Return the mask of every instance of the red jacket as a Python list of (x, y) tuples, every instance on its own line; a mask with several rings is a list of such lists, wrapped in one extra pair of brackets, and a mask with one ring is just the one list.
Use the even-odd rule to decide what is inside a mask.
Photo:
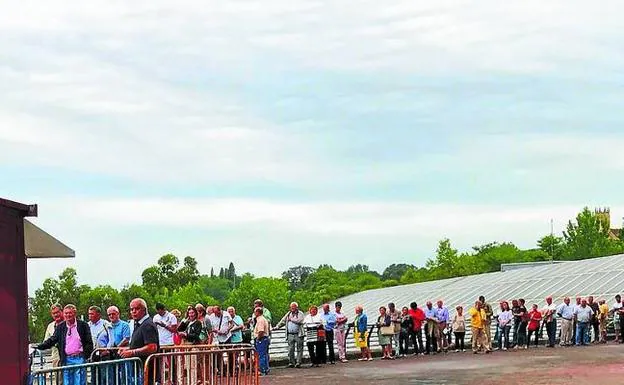
[(538, 310), (532, 310), (530, 311), (529, 312), (529, 319), (528, 330), (533, 331), (538, 330), (540, 327), (540, 322), (542, 318), (541, 312)]
[(413, 321), (413, 329), (414, 331), (418, 330), (422, 328), (422, 322), (426, 319), (424, 311), (422, 309), (418, 308), (414, 310), (410, 308), (407, 313), (412, 317)]

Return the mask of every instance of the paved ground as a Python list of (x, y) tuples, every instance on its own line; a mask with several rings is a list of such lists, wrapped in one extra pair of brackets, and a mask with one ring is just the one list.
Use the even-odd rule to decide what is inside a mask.
[(328, 383), (361, 385), (368, 384), (463, 385), (556, 385), (563, 384), (586, 385), (624, 385), (624, 345), (613, 344), (578, 348), (562, 348), (548, 349), (543, 347), (521, 351), (495, 352), (489, 355), (475, 355), (471, 353), (452, 353), (430, 357), (413, 357), (391, 361), (376, 360), (372, 362), (351, 361), (345, 364), (329, 365), (319, 368), (291, 369), (273, 369), (270, 376), (265, 377), (261, 380), (262, 385), (316, 385)]

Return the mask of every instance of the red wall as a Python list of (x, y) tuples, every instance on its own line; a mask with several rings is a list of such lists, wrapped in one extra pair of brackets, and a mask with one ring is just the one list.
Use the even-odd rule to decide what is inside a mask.
[(24, 251), (23, 224), (23, 213), (0, 205), (0, 315), (0, 343), (2, 347), (0, 351), (0, 383), (10, 385), (26, 384), (28, 362), (27, 358), (28, 350), (27, 302), (26, 260)]

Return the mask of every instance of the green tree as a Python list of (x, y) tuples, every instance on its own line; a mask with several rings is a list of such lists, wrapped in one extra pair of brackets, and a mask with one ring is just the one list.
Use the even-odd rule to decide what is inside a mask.
[(226, 277), (229, 280), (234, 281), (236, 278), (236, 271), (233, 262), (230, 262), (227, 270)]
[(565, 245), (563, 237), (558, 237), (550, 234), (543, 237), (538, 240), (537, 244), (540, 250), (546, 253), (553, 260), (560, 260), (564, 258), (565, 252)]
[(426, 268), (428, 269), (432, 279), (442, 279), (457, 276), (458, 274), (458, 269), (459, 255), (457, 250), (452, 247), (449, 239), (444, 239), (439, 242), (435, 259), (429, 259), (426, 263)]
[[(103, 316), (106, 317), (105, 313), (108, 307), (114, 305), (119, 307), (122, 302), (122, 297), (118, 291), (109, 285), (95, 287), (81, 293), (80, 298), (80, 303), (79, 314), (87, 314), (89, 306), (97, 306), (101, 308)], [(121, 306), (120, 311), (124, 308)]]
[(317, 270), (312, 267), (299, 265), (299, 266), (292, 267), (282, 273), (282, 278), (288, 281), (290, 289), (294, 291), (302, 288), (306, 280), (310, 275)]
[(183, 266), (178, 270), (174, 273), (175, 279), (175, 286), (180, 287), (185, 286), (191, 283), (197, 282), (200, 276), (197, 266), (197, 261), (193, 257), (187, 256), (183, 262)]
[(263, 300), (264, 304), (274, 315), (274, 322), (278, 321), (277, 317), (288, 311), (291, 294), (288, 288), (288, 284), (286, 280), (277, 278), (255, 278), (249, 274), (245, 274), (242, 278), (239, 286), (231, 292), (226, 302), (227, 305), (234, 306), (242, 317), (251, 313), (254, 300), (259, 298)]
[(608, 222), (604, 218), (589, 210), (586, 206), (576, 217), (575, 221), (569, 221), (566, 230), (563, 234), (566, 242), (566, 257), (573, 260), (578, 259), (602, 256), (621, 251), (621, 245), (617, 242), (611, 241), (608, 236), (609, 228)]
[(403, 264), (391, 264), (383, 271), (382, 276), (382, 280), (394, 280), (399, 281), (404, 274), (406, 273), (409, 268), (414, 268), (415, 266), (410, 264), (406, 264), (402, 263)]

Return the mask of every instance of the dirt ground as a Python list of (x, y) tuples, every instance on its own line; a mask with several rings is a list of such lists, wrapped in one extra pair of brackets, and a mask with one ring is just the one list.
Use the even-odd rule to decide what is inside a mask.
[(487, 355), (483, 354), (475, 355), (470, 352), (431, 356), (411, 357), (389, 361), (377, 359), (372, 362), (360, 362), (353, 360), (345, 364), (329, 365), (319, 368), (289, 369), (273, 368), (270, 375), (262, 378), (261, 385), (314, 385), (334, 383), (339, 384), (376, 384), (455, 385), (555, 385), (563, 384), (584, 385), (624, 385), (624, 345), (611, 344), (586, 347), (557, 348), (551, 349), (543, 347), (520, 351), (497, 351)]

